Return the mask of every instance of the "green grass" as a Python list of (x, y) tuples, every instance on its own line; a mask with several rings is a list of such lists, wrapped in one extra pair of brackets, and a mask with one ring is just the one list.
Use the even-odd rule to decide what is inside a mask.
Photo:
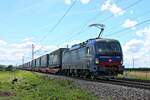
[[(88, 92), (78, 88), (73, 84), (73, 82), (66, 80), (57, 80), (55, 79), (51, 80), (43, 76), (40, 76), (36, 74), (30, 72), (24, 71), (17, 71), (15, 72), (0, 72), (0, 94), (6, 92), (10, 93), (10, 95), (8, 96), (0, 96), (0, 100), (97, 100), (97, 97), (89, 93)], [(14, 84), (12, 84), (12, 80), (16, 77), (19, 80)]]

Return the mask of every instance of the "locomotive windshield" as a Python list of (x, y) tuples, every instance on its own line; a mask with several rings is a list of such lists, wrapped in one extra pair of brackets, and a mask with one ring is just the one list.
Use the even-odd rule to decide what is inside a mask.
[(117, 42), (97, 42), (96, 45), (96, 52), (100, 54), (121, 54), (121, 47), (119, 43)]

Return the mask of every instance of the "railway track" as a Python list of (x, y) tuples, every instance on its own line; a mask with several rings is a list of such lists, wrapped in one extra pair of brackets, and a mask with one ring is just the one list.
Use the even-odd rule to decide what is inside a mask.
[[(121, 78), (112, 78), (110, 79), (106, 78), (102, 78), (88, 79), (90, 78), (86, 79), (88, 78), (79, 77), (71, 76), (72, 77), (68, 76), (64, 76), (70, 78), (72, 78), (82, 80), (94, 82), (106, 83), (116, 85), (118, 85), (130, 87), (143, 89), (150, 90), (150, 80), (139, 80), (135, 79)], [(54, 75), (56, 74), (47, 74), (43, 73), (41, 74), (50, 75)], [(63, 76), (65, 75), (55, 75), (57, 76)]]
[[(71, 78), (82, 80), (94, 82), (106, 83), (116, 85), (124, 86), (136, 88), (150, 90), (150, 80), (140, 80), (136, 79), (122, 78), (110, 78), (112, 79), (105, 78), (101, 78), (89, 79), (88, 77), (88, 79), (84, 77), (79, 77), (71, 76)], [(70, 76), (66, 76), (69, 77), (70, 79)]]
[(136, 81), (133, 79), (134, 80), (130, 79), (122, 79), (118, 78), (120, 79), (114, 78), (116, 79), (108, 79), (110, 80), (102, 79), (97, 79), (93, 81), (98, 82), (99, 82), (111, 84), (118, 85), (123, 85), (124, 86), (137, 88), (150, 90), (150, 82), (146, 81)]
[(106, 83), (116, 85), (124, 86), (136, 88), (150, 90), (150, 80), (141, 80), (135, 79), (121, 78), (110, 78), (112, 79), (104, 78), (97, 78), (93, 80), (94, 79), (89, 79), (78, 77), (71, 77), (73, 78), (82, 80), (95, 82)]
[(124, 80), (137, 82), (146, 83), (150, 83), (150, 80), (143, 80), (139, 79), (127, 78), (115, 78), (118, 80)]

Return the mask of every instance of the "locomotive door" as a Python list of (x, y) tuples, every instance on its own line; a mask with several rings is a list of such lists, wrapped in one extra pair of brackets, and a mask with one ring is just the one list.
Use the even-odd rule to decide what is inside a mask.
[(86, 51), (87, 55), (87, 69), (93, 70), (92, 69), (94, 68), (92, 68), (94, 64), (94, 47), (92, 46), (90, 46), (86, 48), (87, 53)]

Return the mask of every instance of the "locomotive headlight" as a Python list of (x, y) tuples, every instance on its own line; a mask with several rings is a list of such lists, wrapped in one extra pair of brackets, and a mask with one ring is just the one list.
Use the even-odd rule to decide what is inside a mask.
[(121, 62), (121, 66), (123, 64), (123, 60), (121, 60), (120, 64)]
[(95, 63), (98, 64), (99, 64), (99, 58), (96, 58), (96, 59)]

